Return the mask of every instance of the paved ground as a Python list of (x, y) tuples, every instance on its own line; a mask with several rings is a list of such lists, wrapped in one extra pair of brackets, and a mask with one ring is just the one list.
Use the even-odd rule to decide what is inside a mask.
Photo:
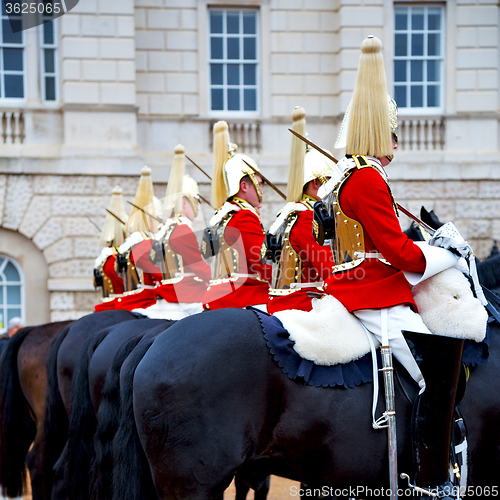
[[(289, 500), (292, 498), (298, 498), (298, 496), (293, 494), (294, 489), (290, 490), (294, 485), (298, 491), (299, 486), (298, 482), (293, 481), (275, 476), (271, 476), (271, 485), (269, 494), (267, 498), (269, 500)], [(234, 500), (235, 494), (234, 484), (232, 484), (224, 494), (224, 500)], [(251, 491), (247, 497), (247, 500), (253, 500), (253, 492)]]

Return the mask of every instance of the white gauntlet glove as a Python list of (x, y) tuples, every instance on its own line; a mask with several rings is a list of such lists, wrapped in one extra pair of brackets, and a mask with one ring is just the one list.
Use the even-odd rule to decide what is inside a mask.
[[(482, 304), (486, 306), (487, 302), (484, 296), (481, 286), (478, 279), (475, 257), (472, 249), (460, 234), (452, 222), (448, 222), (442, 226), (437, 230), (429, 241), (429, 245), (448, 249), (455, 254), (461, 257), (454, 267), (455, 267), (472, 278), (473, 286), (473, 291)], [(463, 270), (465, 262), (468, 270)]]

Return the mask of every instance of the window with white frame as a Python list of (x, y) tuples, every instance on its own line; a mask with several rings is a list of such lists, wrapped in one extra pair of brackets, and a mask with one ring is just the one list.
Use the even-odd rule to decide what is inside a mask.
[(395, 6), (394, 63), (394, 91), (395, 99), (400, 109), (410, 109), (414, 111), (438, 111), (443, 107), (444, 77), (444, 8), (440, 6)]
[(24, 298), (24, 280), (22, 270), (18, 263), (14, 260), (4, 255), (0, 255), (0, 333), (5, 333), (7, 328), (8, 323), (12, 318), (19, 317), (25, 323)]
[[(25, 42), (24, 31), (20, 31), (23, 21), (21, 15), (15, 17), (12, 13), (8, 18), (5, 8), (5, 2), (2, 2), (0, 33), (0, 100), (13, 99), (25, 99)], [(13, 32), (13, 27), (17, 32)]]
[(209, 10), (209, 43), (208, 52), (209, 70), (210, 110), (225, 112), (257, 112), (259, 108), (258, 89), (259, 54), (258, 43), (258, 11), (245, 9), (221, 9), (215, 8)]
[(42, 99), (47, 102), (52, 102), (57, 100), (58, 96), (57, 75), (58, 73), (57, 68), (58, 64), (57, 51), (57, 24), (56, 20), (49, 20), (40, 26), (40, 32), (41, 38), (40, 42), (41, 50), (41, 68), (42, 74), (41, 83), (42, 87), (41, 89)]

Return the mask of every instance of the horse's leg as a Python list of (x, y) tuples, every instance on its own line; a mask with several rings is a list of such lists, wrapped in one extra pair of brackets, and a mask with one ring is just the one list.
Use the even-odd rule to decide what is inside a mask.
[(256, 500), (266, 500), (269, 492), (270, 486), (270, 476), (268, 476), (263, 484), (259, 489), (255, 491), (254, 498)]
[[(246, 500), (250, 488), (236, 476), (235, 476), (234, 480), (236, 493), (235, 500)], [(270, 485), (270, 477), (268, 476), (262, 486), (254, 492), (254, 500), (266, 500), (269, 491)]]
[(250, 488), (244, 483), (239, 479), (235, 476), (234, 481), (236, 494), (235, 495), (235, 500), (246, 500), (247, 496), (248, 493)]

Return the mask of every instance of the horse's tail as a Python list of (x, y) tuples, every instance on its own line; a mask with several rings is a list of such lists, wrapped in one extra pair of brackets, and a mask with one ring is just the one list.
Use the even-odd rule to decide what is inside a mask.
[(111, 446), (119, 425), (120, 411), (120, 370), (125, 360), (143, 337), (143, 335), (137, 335), (124, 344), (117, 352), (107, 375), (98, 412), (97, 425), (94, 437), (94, 460), (91, 466), (90, 481), (90, 496), (94, 500), (112, 497), (112, 474), (113, 468)]
[(152, 478), (148, 463), (140, 442), (135, 423), (133, 404), (133, 380), (136, 368), (155, 339), (139, 344), (127, 361), (127, 372), (122, 375), (120, 389), (120, 423), (112, 447), (112, 454), (114, 466), (113, 475), (113, 500), (150, 500), (158, 497)]
[(47, 482), (46, 487), (47, 494), (49, 499), (53, 483), (53, 467), (57, 461), (63, 450), (67, 439), (68, 419), (65, 408), (59, 389), (57, 370), (57, 360), (59, 348), (69, 332), (71, 324), (62, 330), (57, 336), (52, 343), (47, 361), (47, 387), (42, 444), (41, 443), (42, 453), (44, 459), (43, 476)]
[(89, 500), (89, 486), (88, 477), (81, 471), (88, 471), (93, 460), (94, 456), (93, 440), (97, 422), (90, 394), (89, 373), (90, 360), (96, 349), (108, 334), (110, 330), (106, 329), (89, 338), (82, 347), (74, 372), (71, 389), (71, 412), (69, 422), (65, 476), (65, 480), (68, 490), (68, 498), (75, 500)]
[(27, 479), (26, 456), (36, 434), (36, 425), (30, 414), (30, 409), (22, 391), (18, 373), (17, 359), (20, 346), (28, 334), (32, 331), (34, 327), (28, 327), (21, 330), (9, 340), (2, 354), (2, 359), (0, 367), (0, 482), (3, 494), (9, 497), (17, 497), (23, 494)]

